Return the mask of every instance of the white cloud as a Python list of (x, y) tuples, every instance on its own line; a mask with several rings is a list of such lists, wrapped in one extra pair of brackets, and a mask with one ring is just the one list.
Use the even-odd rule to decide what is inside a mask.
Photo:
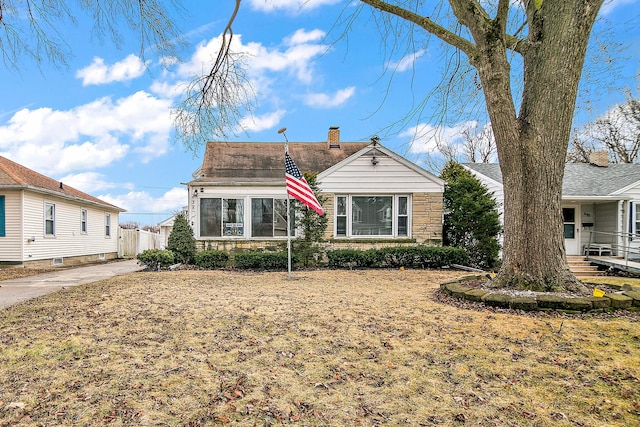
[(247, 117), (242, 120), (240, 124), (242, 130), (249, 131), (253, 131), (257, 132), (273, 128), (280, 122), (286, 111), (279, 109), (279, 110), (259, 116), (255, 116)]
[(57, 175), (79, 170), (88, 170), (106, 166), (124, 157), (132, 148), (136, 151), (144, 153), (144, 160), (165, 154), (170, 149), (170, 140), (171, 120), (169, 115), (170, 101), (156, 98), (142, 90), (129, 96), (117, 99), (115, 102), (108, 96), (68, 110), (54, 110), (50, 108), (41, 108), (33, 110), (23, 109), (14, 114), (4, 126), (0, 126), (0, 148), (13, 160), (46, 175)]
[(322, 40), (326, 34), (324, 31), (318, 29), (307, 31), (304, 29), (298, 29), (293, 35), (285, 39), (285, 43), (289, 45), (295, 45), (307, 43), (309, 42)]
[(329, 95), (322, 93), (317, 93), (307, 94), (304, 99), (304, 103), (309, 106), (316, 108), (331, 108), (339, 106), (343, 104), (355, 94), (355, 87), (351, 86), (344, 89), (338, 90), (334, 95)]
[(421, 57), (426, 53), (426, 49), (422, 49), (411, 53), (405, 56), (396, 62), (391, 62), (387, 63), (387, 68), (397, 72), (403, 72), (413, 67), (413, 64)]
[[(296, 77), (299, 81), (307, 84), (312, 82), (313, 74), (313, 60), (330, 49), (327, 45), (311, 43), (324, 36), (324, 32), (317, 30), (306, 31), (298, 30), (290, 37), (286, 39), (284, 49), (277, 47), (267, 47), (255, 42), (243, 44), (241, 35), (235, 35), (232, 41), (231, 49), (234, 54), (241, 55), (249, 78), (253, 80), (260, 80), (265, 78), (265, 73), (272, 72), (285, 72)], [(194, 53), (188, 62), (180, 64), (177, 70), (178, 79), (191, 79), (208, 71), (216, 57), (221, 44), (221, 37), (219, 36), (198, 44)]]
[(408, 137), (411, 139), (409, 152), (413, 154), (428, 153), (435, 153), (439, 151), (437, 146), (456, 144), (460, 143), (464, 141), (464, 136), (462, 132), (468, 129), (477, 127), (477, 122), (471, 121), (459, 123), (451, 127), (441, 126), (435, 126), (428, 124), (420, 124), (405, 131), (399, 134), (400, 137)]
[(110, 189), (133, 189), (134, 185), (130, 183), (119, 183), (108, 181), (103, 174), (95, 172), (83, 172), (85, 173), (70, 174), (60, 178), (59, 180), (65, 184), (89, 194)]
[(76, 77), (82, 79), (83, 86), (105, 84), (115, 82), (129, 81), (141, 76), (146, 71), (146, 64), (136, 55), (130, 54), (121, 61), (117, 62), (110, 66), (105, 65), (104, 59), (98, 57), (94, 57), (92, 64), (76, 72)]
[(262, 0), (249, 0), (249, 4), (253, 9), (265, 12), (269, 12), (279, 10), (286, 10), (292, 12), (302, 12), (328, 5), (336, 4), (342, 0), (268, 0), (270, 1)]
[(178, 211), (188, 203), (188, 196), (186, 188), (182, 187), (174, 187), (163, 194), (159, 197), (155, 197), (148, 193), (143, 191), (131, 191), (122, 195), (103, 194), (96, 197), (127, 210), (130, 214), (137, 213), (165, 213)]

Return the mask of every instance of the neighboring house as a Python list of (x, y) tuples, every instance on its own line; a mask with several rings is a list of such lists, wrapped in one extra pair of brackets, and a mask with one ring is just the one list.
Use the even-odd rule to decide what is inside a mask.
[[(437, 177), (379, 144), (356, 142), (341, 142), (339, 128), (331, 127), (326, 142), (303, 143), (293, 142), (288, 144), (289, 153), (301, 171), (317, 173), (317, 182), (322, 193), (327, 199), (323, 206), (328, 218), (328, 226), (324, 237), (335, 247), (369, 247), (388, 244), (442, 244), (442, 195), (445, 183)], [(284, 143), (208, 142), (202, 165), (194, 174), (194, 180), (188, 183), (188, 218), (200, 247), (209, 249), (262, 248), (275, 245), (287, 239), (287, 196), (285, 184)]]
[(54, 180), (0, 156), (0, 264), (59, 265), (74, 264), (116, 258), (118, 253), (118, 245), (119, 213), (125, 210)]
[(181, 214), (187, 217), (188, 211), (187, 207), (183, 207), (180, 213), (175, 214), (157, 224), (160, 229), (160, 247), (163, 249), (167, 248), (169, 235), (171, 234), (176, 216), (176, 215)]
[[(609, 255), (637, 257), (640, 246), (640, 164), (609, 164), (606, 151), (592, 154), (591, 163), (566, 163), (563, 183), (562, 208), (564, 219), (564, 229), (565, 247), (567, 255), (582, 255), (596, 252), (601, 255), (601, 248)], [(498, 204), (502, 207), (504, 200), (502, 184), (502, 175), (498, 164), (466, 163), (462, 165), (472, 172), (493, 194)], [(587, 251), (590, 245), (591, 252)]]

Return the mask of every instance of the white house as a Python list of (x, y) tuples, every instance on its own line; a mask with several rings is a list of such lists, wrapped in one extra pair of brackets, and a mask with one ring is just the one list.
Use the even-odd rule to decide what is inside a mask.
[[(317, 173), (317, 181), (322, 194), (327, 199), (323, 206), (328, 218), (328, 227), (324, 237), (336, 246), (373, 246), (382, 244), (413, 243), (440, 244), (442, 237), (442, 205), (443, 181), (422, 168), (375, 142), (341, 142), (339, 128), (331, 127), (326, 142), (288, 143), (288, 152), (301, 171)], [(232, 249), (236, 247), (264, 247), (287, 239), (287, 196), (285, 184), (284, 143), (208, 142), (202, 165), (194, 174), (194, 179), (188, 183), (188, 217), (201, 248)]]
[[(562, 206), (564, 221), (565, 248), (567, 255), (584, 255), (597, 251), (600, 256), (603, 250), (607, 255), (615, 255), (633, 259), (638, 257), (640, 245), (640, 164), (609, 164), (606, 151), (592, 154), (591, 163), (568, 163), (565, 167), (562, 194)], [(503, 206), (504, 198), (502, 184), (502, 175), (498, 164), (466, 163), (462, 165), (478, 178), (493, 194), (499, 205)]]
[(160, 248), (166, 248), (168, 244), (168, 239), (171, 232), (177, 215), (183, 215), (187, 218), (188, 212), (187, 207), (183, 207), (181, 211), (162, 221), (158, 225), (160, 232)]
[(119, 213), (124, 210), (18, 164), (0, 156), (0, 264), (11, 265), (27, 264), (32, 265), (67, 265), (116, 258), (118, 253), (118, 235)]

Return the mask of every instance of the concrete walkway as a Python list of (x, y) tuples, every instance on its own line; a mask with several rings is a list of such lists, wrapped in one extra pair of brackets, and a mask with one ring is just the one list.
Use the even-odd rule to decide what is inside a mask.
[(139, 266), (136, 259), (118, 261), (82, 267), (68, 268), (22, 278), (0, 281), (0, 308), (4, 308), (19, 302), (50, 293), (58, 291), (64, 287), (71, 287), (104, 279), (143, 270), (143, 266)]

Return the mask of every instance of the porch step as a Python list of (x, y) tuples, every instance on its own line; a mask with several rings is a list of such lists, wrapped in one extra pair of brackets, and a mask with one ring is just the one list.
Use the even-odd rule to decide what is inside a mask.
[(589, 261), (587, 261), (581, 256), (568, 256), (567, 258), (568, 264), (570, 269), (576, 277), (581, 277), (602, 276), (606, 274), (606, 271), (599, 271), (597, 266), (592, 265)]

